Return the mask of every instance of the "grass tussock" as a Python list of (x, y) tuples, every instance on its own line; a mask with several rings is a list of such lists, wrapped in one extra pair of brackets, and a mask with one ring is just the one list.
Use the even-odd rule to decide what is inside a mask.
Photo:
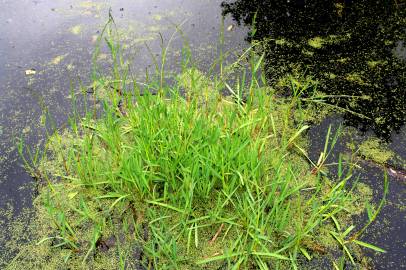
[[(348, 183), (352, 176), (352, 168), (339, 159), (337, 179), (327, 178), (325, 161), (338, 136), (329, 133), (324, 151), (317, 162), (309, 160), (306, 153), (306, 109), (302, 105), (302, 93), (312, 91), (314, 86), (307, 81), (296, 81), (291, 85), (292, 97), (279, 98), (260, 75), (262, 57), (255, 56), (251, 47), (245, 52), (248, 61), (240, 76), (232, 83), (222, 65), (220, 75), (206, 75), (190, 64), (190, 55), (183, 53), (182, 70), (171, 85), (166, 85), (164, 78), (164, 60), (156, 64), (156, 77), (149, 77), (146, 83), (140, 84), (129, 80), (128, 69), (123, 63), (120, 53), (120, 44), (113, 39), (110, 25), (103, 31), (115, 65), (110, 76), (93, 73), (94, 84), (100, 86), (92, 94), (103, 106), (89, 106), (81, 116), (75, 111), (66, 130), (52, 134), (46, 147), (45, 154), (32, 171), (46, 183), (37, 199), (38, 215), (37, 227), (38, 241), (27, 248), (9, 265), (10, 269), (22, 265), (60, 269), (299, 269), (307, 260), (327, 255), (338, 269), (340, 264), (332, 254), (339, 249), (347, 262), (359, 263), (361, 259), (356, 251), (359, 244), (382, 252), (375, 246), (359, 241), (357, 230), (352, 224), (351, 217), (360, 211), (365, 199), (361, 198), (357, 188), (351, 188)], [(375, 212), (370, 208), (371, 220)], [(163, 47), (163, 56), (169, 47)]]

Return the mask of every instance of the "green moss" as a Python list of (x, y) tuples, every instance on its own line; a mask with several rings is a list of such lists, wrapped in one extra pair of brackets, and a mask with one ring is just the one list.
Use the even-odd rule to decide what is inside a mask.
[(75, 66), (71, 63), (70, 63), (66, 65), (66, 67), (68, 71), (71, 71), (75, 69)]
[(312, 57), (314, 54), (314, 52), (304, 49), (302, 49), (302, 54), (307, 56)]
[(356, 83), (362, 85), (368, 85), (368, 84), (363, 78), (361, 74), (357, 73), (351, 73), (346, 75), (345, 79), (351, 82)]
[(337, 75), (333, 73), (328, 73), (324, 75), (330, 79), (333, 79), (337, 78)]
[(305, 111), (304, 116), (303, 116), (306, 122), (307, 121), (313, 124), (320, 124), (326, 117), (332, 113), (336, 112), (334, 108), (314, 103), (312, 103), (308, 105), (309, 109)]
[(357, 215), (358, 215), (362, 214), (365, 210), (367, 206), (367, 204), (371, 204), (373, 197), (373, 191), (371, 187), (364, 183), (360, 182), (358, 182), (355, 187), (354, 196), (354, 201), (347, 205), (347, 209)]
[(348, 57), (344, 57), (346, 58), (340, 58), (336, 60), (337, 62), (342, 63), (346, 63), (350, 61), (351, 59)]
[(336, 8), (337, 16), (341, 17), (343, 13), (345, 6), (345, 4), (343, 3), (335, 3), (334, 5)]
[(77, 25), (72, 27), (68, 30), (73, 34), (76, 35), (79, 35), (83, 30), (83, 26), (81, 25)]
[(103, 5), (103, 3), (91, 1), (82, 1), (84, 2), (80, 2), (79, 5), (81, 8), (88, 9), (95, 9), (99, 10), (102, 9)]
[(318, 49), (322, 48), (325, 43), (325, 39), (324, 39), (321, 37), (315, 37), (313, 38), (308, 40), (308, 45), (314, 48)]
[(151, 32), (157, 32), (162, 31), (163, 27), (164, 26), (156, 25), (150, 25), (152, 26), (148, 26), (147, 30)]
[[(109, 269), (124, 268), (123, 261), (134, 259), (134, 244), (143, 250), (143, 262), (171, 269), (217, 269), (228, 263), (233, 266), (240, 259), (243, 269), (256, 269), (267, 262), (285, 269), (292, 265), (288, 258), (302, 247), (314, 255), (320, 246), (329, 253), (340, 247), (330, 233), (338, 230), (329, 214), (333, 212), (343, 228), (352, 225), (352, 215), (361, 213), (365, 200), (363, 193), (345, 189), (346, 183), (338, 183), (320, 174), (315, 175), (307, 158), (308, 139), (305, 134), (304, 122), (312, 118), (313, 113), (321, 114), (313, 105), (302, 106), (300, 91), (308, 91), (313, 96), (316, 82), (311, 77), (299, 76), (286, 77), (280, 84), (299, 92), (292, 98), (278, 98), (273, 89), (252, 81), (253, 92), (248, 93), (246, 102), (238, 102), (240, 90), (225, 84), (230, 78), (225, 75), (208, 77), (198, 69), (187, 67), (177, 76), (174, 85), (162, 87), (157, 95), (148, 95), (147, 89), (157, 89), (159, 82), (153, 80), (145, 84), (144, 95), (119, 95), (113, 85), (122, 78), (100, 77), (91, 84), (96, 96), (105, 103), (99, 119), (95, 119), (91, 110), (83, 117), (78, 117), (70, 129), (55, 133), (46, 144), (46, 155), (37, 169), (47, 186), (40, 188), (32, 230), (34, 242), (20, 248), (20, 252), (8, 269), (28, 268), (37, 269)], [(97, 243), (105, 243), (114, 236), (116, 240), (105, 252)], [(125, 113), (120, 112), (116, 101), (122, 99)], [(220, 93), (227, 90), (234, 92), (231, 98), (224, 97)], [(286, 262), (279, 261), (272, 252), (287, 258)], [(348, 213), (342, 209), (358, 208)], [(226, 260), (227, 254), (238, 254)], [(211, 241), (218, 231), (217, 240)], [(134, 94), (140, 90), (135, 85)]]
[(386, 65), (387, 63), (387, 61), (377, 60), (373, 61), (372, 59), (371, 61), (367, 61), (368, 66), (371, 68), (376, 68), (378, 66), (382, 65)]
[(157, 21), (161, 21), (163, 18), (163, 16), (159, 14), (154, 14), (152, 17), (153, 19)]
[(285, 39), (276, 39), (275, 42), (276, 45), (282, 46), (286, 46), (291, 47), (293, 44)]
[(66, 54), (62, 55), (59, 55), (53, 58), (50, 62), (50, 64), (55, 65), (57, 65), (68, 55)]
[(326, 44), (334, 44), (350, 39), (351, 35), (350, 34), (347, 34), (343, 35), (330, 35), (326, 37), (319, 37), (321, 36), (314, 37), (308, 40), (308, 45), (316, 49), (320, 49), (321, 48)]
[(393, 44), (395, 42), (392, 40), (386, 40), (385, 39), (384, 44), (388, 46)]
[[(159, 246), (153, 256), (160, 256), (160, 263), (174, 266), (178, 269), (201, 269), (196, 263), (214, 257), (231, 252), (237, 238), (247, 230), (245, 222), (250, 223), (251, 209), (242, 220), (236, 220), (238, 226), (226, 222), (215, 241), (211, 241), (221, 225), (225, 221), (191, 223), (185, 228), (179, 225), (184, 222), (183, 217), (164, 207), (152, 207), (141, 200), (116, 202), (115, 198), (97, 199), (105, 195), (105, 189), (84, 187), (79, 176), (69, 176), (76, 170), (75, 165), (70, 162), (65, 165), (72, 149), (86, 145), (87, 138), (67, 130), (61, 135), (55, 134), (47, 145), (47, 149), (53, 154), (43, 161), (40, 170), (50, 175), (65, 175), (61, 182), (56, 181), (51, 188), (45, 187), (38, 199), (35, 236), (37, 242), (41, 242), (40, 248), (33, 244), (24, 247), (18, 258), (8, 268), (15, 269), (20, 266), (45, 269), (55, 269), (67, 266), (71, 268), (79, 269), (85, 266), (94, 269), (103, 269), (116, 267), (120, 261), (115, 250), (120, 254), (130, 254), (132, 247), (129, 243), (139, 240), (140, 230), (131, 234), (118, 246), (107, 252), (92, 249), (92, 242), (94, 238), (94, 232), (98, 230), (101, 239), (108, 239), (113, 233), (123, 229), (123, 220), (132, 220), (135, 229), (145, 220), (150, 221), (149, 230), (160, 237), (154, 237), (143, 243), (143, 248)], [(274, 175), (287, 175), (294, 170), (300, 177), (300, 183), (293, 181), (289, 187), (313, 190), (320, 183), (312, 173), (305, 159), (294, 151), (279, 153), (272, 149), (282, 141), (295, 135), (297, 129), (289, 119), (303, 116), (296, 111), (291, 117), (292, 104), (287, 101), (279, 100), (272, 109), (274, 125), (277, 130), (277, 136), (268, 138), (273, 155), (283, 154), (283, 163), (275, 156), (269, 161), (272, 167), (279, 168), (278, 172), (270, 171)], [(179, 84), (188, 92), (201, 97), (206, 97), (213, 93), (215, 86), (203, 73), (195, 69), (188, 69), (178, 77)], [(317, 235), (307, 237), (303, 240), (303, 244), (309, 252), (315, 252), (319, 249), (327, 250), (337, 248), (337, 243), (331, 236), (330, 231), (334, 230), (334, 225), (329, 223), (320, 228)], [(115, 155), (107, 149), (101, 135), (93, 138), (91, 155), (95, 165), (109, 164), (114, 168), (117, 161)], [(306, 205), (299, 194), (292, 194), (289, 200), (292, 206), (289, 210), (285, 233), (294, 237), (297, 223), (303, 216), (302, 208)], [(208, 210), (216, 208), (218, 202), (197, 197), (194, 202), (193, 217), (198, 219), (206, 216)], [(120, 126), (121, 144), (131, 144), (132, 140), (124, 135), (133, 130), (130, 123), (137, 120), (141, 115), (135, 115), (131, 110), (129, 118), (122, 118)], [(233, 111), (237, 108), (234, 102), (216, 112), (221, 118), (214, 117), (207, 125), (207, 129), (226, 118), (229, 111)], [(46, 237), (56, 235), (71, 239), (79, 248), (73, 247), (66, 243), (60, 247), (56, 247), (53, 240), (40, 241)], [(83, 127), (88, 127), (98, 132), (109, 132), (105, 122), (92, 120), (88, 122), (82, 122)], [(321, 198), (329, 198), (332, 194), (335, 183), (324, 177)], [(168, 100), (166, 113), (180, 113), (178, 117), (182, 118), (185, 112), (181, 102), (177, 105)], [(231, 202), (222, 207), (224, 219), (234, 218), (236, 209)], [(354, 201), (366, 199), (355, 194), (344, 201), (346, 208), (359, 206)], [(208, 269), (216, 269), (222, 266), (222, 259), (205, 264)], [(305, 137), (300, 136), (295, 141), (296, 145), (305, 149), (308, 145)], [(338, 216), (343, 226), (352, 220), (347, 215)], [(136, 209), (147, 209), (142, 212), (127, 212), (132, 204), (136, 205)], [(83, 258), (89, 250), (96, 255), (83, 262)], [(283, 241), (286, 236), (276, 235), (274, 241)], [(222, 196), (222, 192), (214, 191), (212, 198)], [(254, 117), (259, 111), (253, 110), (246, 117)], [(176, 246), (171, 256), (166, 249)], [(249, 132), (261, 133), (259, 126)], [(241, 127), (235, 123), (230, 123), (233, 129)], [(266, 234), (267, 227), (257, 229)], [(359, 207), (351, 213), (357, 213), (363, 209)], [(218, 102), (219, 96), (209, 102)], [(311, 214), (311, 209), (305, 209), (305, 213)], [(172, 106), (176, 106), (176, 110), (171, 110)], [(244, 245), (251, 245), (250, 240)], [(70, 233), (69, 227), (75, 232)], [(61, 232), (61, 226), (66, 229)], [(160, 217), (169, 217), (161, 220)], [(250, 267), (256, 268), (253, 263)], [(64, 219), (59, 219), (62, 214)]]
[(386, 164), (386, 162), (394, 157), (394, 153), (388, 149), (382, 141), (376, 138), (371, 138), (361, 143), (359, 147), (359, 151), (361, 155), (367, 159), (371, 160), (380, 164)]

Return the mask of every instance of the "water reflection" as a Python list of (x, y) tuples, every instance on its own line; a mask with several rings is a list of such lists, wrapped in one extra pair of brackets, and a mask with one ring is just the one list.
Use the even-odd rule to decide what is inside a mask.
[[(114, 17), (122, 46), (126, 56), (125, 60), (132, 63), (130, 72), (140, 81), (144, 81), (146, 68), (153, 70), (153, 63), (150, 51), (159, 55), (161, 51), (160, 33), (166, 46), (178, 24), (184, 23), (181, 28), (188, 40), (197, 66), (203, 70), (208, 69), (211, 65), (211, 61), (216, 58), (221, 22), (220, 0), (201, 0), (170, 0), (107, 1), (67, 0), (62, 1), (44, 0), (0, 0), (0, 167), (0, 255), (0, 269), (4, 269), (7, 262), (13, 258), (19, 251), (18, 243), (26, 241), (31, 236), (22, 232), (30, 222), (30, 218), (23, 215), (32, 205), (35, 184), (22, 167), (23, 163), (16, 150), (16, 143), (21, 136), (29, 147), (35, 147), (40, 141), (44, 142), (46, 134), (43, 123), (44, 117), (43, 108), (47, 108), (58, 127), (62, 127), (71, 111), (72, 91), (79, 94), (78, 85), (89, 85), (92, 66), (92, 54), (99, 31), (107, 21), (110, 8)], [(167, 56), (166, 69), (168, 73), (180, 68), (180, 54), (184, 39), (178, 34), (171, 44)], [(247, 46), (243, 40), (245, 33), (241, 28), (234, 31), (225, 33), (225, 50)], [(101, 72), (109, 73), (110, 60), (106, 48), (102, 47), (100, 57), (96, 60)], [(26, 70), (35, 70), (35, 73), (25, 74)], [(80, 100), (81, 94), (75, 96)], [(15, 221), (20, 221), (17, 227)], [(232, 22), (226, 21), (227, 26)]]
[(247, 36), (248, 40), (265, 40), (264, 49), (266, 56), (265, 62), (268, 80), (274, 83), (284, 76), (295, 71), (306, 72), (319, 80), (323, 91), (331, 94), (348, 95), (369, 95), (370, 99), (362, 99), (355, 102), (337, 98), (329, 101), (361, 114), (368, 118), (346, 113), (344, 117), (347, 124), (359, 127), (363, 131), (371, 129), (382, 138), (389, 139), (392, 131), (398, 132), (406, 119), (405, 66), (405, 36), (406, 32), (405, 21), (406, 5), (405, 1), (345, 0), (326, 1), (322, 0), (309, 1), (301, 0), (238, 0), (222, 2), (223, 14), (231, 14), (237, 23), (249, 26), (252, 31)]

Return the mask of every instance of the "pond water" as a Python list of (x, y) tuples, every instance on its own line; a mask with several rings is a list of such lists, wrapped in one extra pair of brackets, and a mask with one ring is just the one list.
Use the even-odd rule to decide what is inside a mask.
[[(359, 127), (362, 131), (371, 130), (381, 137), (389, 140), (394, 130), (397, 134), (406, 121), (406, 96), (405, 92), (406, 52), (405, 42), (406, 34), (405, 12), (406, 8), (404, 1), (371, 1), (367, 0), (355, 1), (304, 1), (251, 1), (239, 0), (223, 4), (224, 14), (231, 14), (239, 24), (251, 26), (251, 32), (246, 39), (265, 40), (266, 67), (270, 81), (276, 82), (287, 73), (297, 72), (306, 73), (320, 81), (320, 88), (325, 92), (333, 95), (368, 96), (369, 98), (350, 103), (347, 98), (333, 98), (331, 102), (354, 112), (343, 114), (346, 124)], [(254, 20), (256, 26), (251, 25)]]
[[(375, 136), (388, 143), (389, 147), (404, 161), (406, 157), (406, 92), (405, 88), (406, 60), (406, 3), (402, 1), (316, 1), (294, 1), (262, 0), (256, 1), (236, 0), (223, 3), (223, 14), (231, 15), (238, 23), (249, 27), (250, 32), (245, 39), (264, 41), (265, 64), (268, 80), (276, 84), (287, 74), (305, 73), (321, 82), (320, 87), (323, 92), (333, 95), (368, 96), (349, 102), (348, 98), (332, 97), (329, 103), (347, 109), (341, 116), (328, 118), (310, 131), (311, 149), (314, 161), (318, 158), (329, 124), (336, 128), (343, 123), (348, 126), (355, 127), (359, 130), (350, 136), (343, 136), (337, 146), (331, 161), (338, 158), (337, 153), (350, 151), (346, 145), (350, 139), (360, 143), (367, 138)], [(406, 193), (405, 178), (390, 176), (390, 190), (388, 202), (379, 216), (379, 220), (369, 228), (364, 236), (365, 240), (379, 245), (389, 252), (385, 254), (372, 254), (375, 269), (406, 269), (406, 213), (404, 208)], [(381, 167), (365, 162), (357, 173), (361, 181), (373, 187), (375, 200), (382, 196), (383, 174)], [(400, 170), (405, 170), (405, 163), (401, 161)]]
[[(221, 24), (221, 1), (182, 0), (168, 1), (75, 1), (26, 0), (16, 1), (0, 0), (0, 169), (0, 223), (1, 229), (0, 242), (1, 252), (0, 269), (16, 247), (11, 243), (18, 239), (25, 240), (23, 230), (27, 218), (26, 214), (35, 196), (35, 185), (31, 178), (24, 170), (16, 147), (18, 138), (23, 137), (27, 145), (34, 147), (42, 143), (45, 136), (45, 130), (41, 123), (44, 107), (51, 112), (57, 126), (61, 126), (67, 119), (67, 113), (71, 108), (71, 85), (75, 91), (80, 81), (85, 85), (89, 83), (95, 40), (103, 26), (107, 22), (110, 8), (123, 42), (129, 55), (136, 56), (132, 60), (132, 72), (141, 76), (145, 76), (145, 69), (152, 67), (152, 59), (145, 43), (155, 55), (161, 52), (159, 33), (163, 36), (165, 46), (176, 29), (175, 25), (181, 25), (191, 47), (195, 60), (202, 69), (207, 69), (213, 59), (217, 58)], [(243, 27), (225, 33), (225, 49), (245, 48), (247, 45), (243, 38), (247, 32)], [(174, 70), (180, 66), (179, 54), (183, 41), (178, 34), (169, 50), (167, 70)], [(100, 65), (108, 66), (107, 55), (103, 52), (100, 56)], [(225, 23), (229, 25), (233, 22), (229, 18)]]
[[(22, 0), (18, 1), (0, 0), (0, 210), (0, 222), (3, 232), (0, 238), (0, 246), (8, 247), (7, 243), (14, 237), (15, 219), (30, 206), (34, 196), (32, 179), (25, 173), (16, 148), (17, 138), (23, 136), (28, 145), (42, 144), (44, 136), (44, 128), (41, 124), (44, 108), (48, 109), (59, 126), (66, 121), (66, 112), (70, 110), (71, 86), (76, 89), (79, 82), (88, 83), (91, 69), (91, 58), (97, 36), (107, 19), (110, 7), (127, 52), (136, 56), (132, 60), (132, 72), (142, 77), (146, 68), (152, 69), (152, 61), (146, 43), (154, 54), (160, 54), (159, 32), (168, 41), (175, 29), (175, 25), (182, 24), (182, 29), (189, 41), (196, 61), (203, 70), (207, 70), (212, 60), (217, 57), (222, 15), (226, 15), (225, 49), (243, 49), (252, 39), (264, 41), (265, 63), (268, 80), (275, 84), (288, 73), (305, 73), (319, 80), (322, 91), (336, 95), (369, 96), (355, 102), (341, 97), (331, 98), (330, 102), (348, 110), (339, 116), (328, 118), (318, 126), (311, 129), (313, 159), (317, 159), (317, 154), (323, 146), (327, 125), (337, 126), (343, 123), (358, 129), (351, 136), (361, 141), (374, 135), (388, 143), (388, 147), (400, 157), (406, 159), (406, 130), (405, 126), (406, 114), (405, 74), (406, 46), (405, 6), (403, 1), (381, 1), (332, 1), (327, 4), (323, 1), (314, 1), (310, 5), (306, 1), (242, 0), (224, 2), (219, 0), (79, 1)], [(379, 221), (369, 228), (364, 239), (387, 250), (386, 254), (367, 253), (372, 256), (375, 269), (406, 269), (405, 181), (390, 175), (390, 192), (387, 203), (379, 217)], [(366, 162), (358, 173), (361, 180), (374, 187), (374, 198), (379, 199), (382, 193), (382, 169), (372, 162)], [(172, 44), (168, 59), (167, 70), (175, 71), (179, 63), (179, 52), (183, 40), (178, 36)], [(351, 139), (345, 137), (336, 148), (336, 153), (349, 151), (346, 143)], [(99, 60), (101, 65), (105, 64), (106, 55), (102, 53)]]

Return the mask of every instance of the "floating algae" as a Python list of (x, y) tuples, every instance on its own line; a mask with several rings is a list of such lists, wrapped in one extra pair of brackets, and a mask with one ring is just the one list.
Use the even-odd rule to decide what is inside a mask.
[(73, 34), (76, 35), (79, 35), (83, 30), (83, 26), (81, 25), (77, 25), (72, 27), (68, 30)]
[(63, 54), (65, 55), (59, 55), (53, 58), (50, 62), (50, 64), (54, 65), (58, 65), (61, 61), (63, 61), (68, 54)]
[(387, 163), (390, 159), (394, 158), (395, 154), (385, 146), (383, 142), (377, 138), (371, 138), (367, 140), (366, 140), (359, 145), (359, 149), (360, 155), (361, 155), (366, 159), (371, 160), (379, 164), (383, 165)]
[[(273, 87), (279, 80), (299, 67), (320, 82), (320, 90), (332, 96), (327, 102), (348, 109), (344, 114), (346, 124), (358, 127), (363, 130), (372, 129), (378, 137), (389, 140), (391, 131), (398, 132), (406, 120), (406, 105), (404, 97), (406, 63), (404, 42), (405, 36), (404, 25), (405, 11), (404, 5), (390, 0), (385, 6), (380, 2), (369, 0), (340, 2), (316, 0), (308, 3), (304, 1), (259, 1), (236, 0), (231, 3), (223, 2), (223, 14), (229, 14), (240, 24), (244, 24), (252, 30), (247, 36), (248, 40), (260, 41), (263, 45), (259, 49), (259, 54), (265, 53), (265, 69), (268, 81)], [(370, 100), (359, 99), (355, 102), (339, 95), (352, 96), (370, 95)], [(292, 46), (282, 46), (280, 40), (288, 40)], [(381, 121), (373, 121), (382, 116)]]

